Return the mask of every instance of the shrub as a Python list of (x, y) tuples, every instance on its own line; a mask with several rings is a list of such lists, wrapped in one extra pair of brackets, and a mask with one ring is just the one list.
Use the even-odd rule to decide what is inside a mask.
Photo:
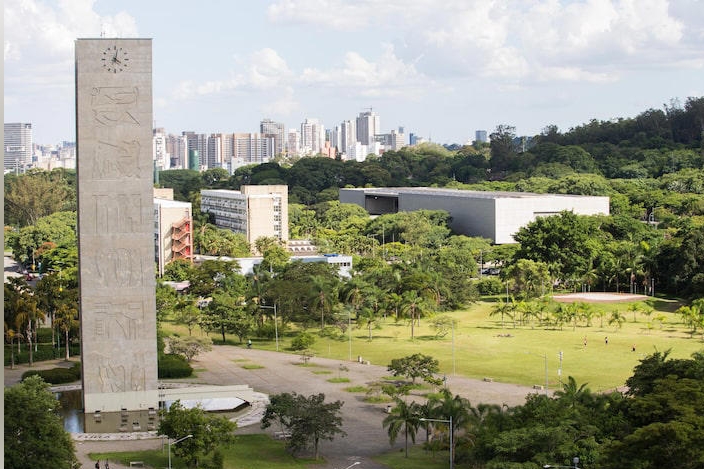
[(63, 368), (61, 367), (44, 370), (30, 370), (22, 374), (22, 380), (23, 380), (30, 376), (37, 375), (41, 377), (46, 382), (54, 385), (59, 384), (69, 383), (80, 380), (81, 376), (81, 370), (80, 363), (75, 363), (69, 368)]
[(164, 354), (159, 357), (158, 362), (158, 379), (179, 378), (183, 378), (191, 376), (193, 372), (193, 369), (183, 356), (172, 354)]
[(493, 277), (488, 278), (483, 278), (477, 282), (477, 286), (480, 294), (485, 295), (496, 295), (500, 294), (505, 291), (505, 286), (499, 278)]
[(305, 350), (311, 347), (315, 342), (315, 337), (311, 334), (307, 332), (301, 332), (292, 340), (291, 345), (291, 349), (296, 351)]
[[(266, 323), (257, 328), (255, 333), (256, 337), (268, 339), (275, 339), (275, 329), (274, 324)], [(281, 331), (278, 332), (281, 334)]]

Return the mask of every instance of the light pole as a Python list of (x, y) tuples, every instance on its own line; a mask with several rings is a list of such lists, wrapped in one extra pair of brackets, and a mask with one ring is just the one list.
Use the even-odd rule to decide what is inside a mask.
[(544, 358), (545, 370), (545, 392), (546, 398), (548, 395), (548, 372), (547, 357), (547, 353), (543, 354), (536, 353), (532, 352), (526, 352), (526, 353), (542, 357)]
[(580, 469), (578, 466), (579, 461), (580, 461), (579, 457), (574, 457), (572, 463), (573, 461), (573, 465), (566, 466), (562, 465), (551, 465), (547, 464), (542, 467), (546, 469), (551, 468), (563, 468)]
[(453, 422), (451, 414), (448, 420), (442, 419), (420, 418), (419, 421), (430, 422), (436, 422), (445, 423), (449, 424), (449, 451), (450, 469), (454, 469), (454, 449), (453, 426)]
[(260, 305), (260, 308), (267, 309), (273, 309), (275, 326), (275, 336), (276, 350), (278, 353), (279, 349), (278, 329), (277, 312), (276, 308), (276, 304), (275, 302), (273, 308), (272, 306)]
[(174, 445), (186, 439), (191, 438), (194, 436), (191, 434), (189, 434), (177, 440), (172, 443), (170, 438), (169, 440), (168, 438), (168, 469), (172, 469), (171, 462), (171, 445), (174, 444)]

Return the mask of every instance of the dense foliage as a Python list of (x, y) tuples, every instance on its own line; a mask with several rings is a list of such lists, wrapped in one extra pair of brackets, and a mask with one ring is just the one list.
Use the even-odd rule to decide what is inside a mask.
[(5, 467), (17, 469), (35, 469), (39, 467), (50, 467), (58, 469), (73, 469), (77, 463), (74, 447), (69, 433), (64, 430), (62, 421), (57, 411), (60, 406), (59, 402), (49, 390), (49, 385), (38, 376), (31, 376), (19, 384), (5, 389), (4, 394), (4, 461)]

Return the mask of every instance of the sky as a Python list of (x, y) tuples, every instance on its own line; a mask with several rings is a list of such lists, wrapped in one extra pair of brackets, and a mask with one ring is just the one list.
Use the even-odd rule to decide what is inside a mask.
[(518, 135), (538, 135), (546, 126), (555, 125), (563, 132), (593, 120), (635, 117), (647, 109), (662, 109), (676, 100), (704, 96), (704, 0), (689, 0), (145, 0), (4, 0), (4, 122), (32, 122), (35, 143), (51, 144), (75, 140), (74, 39), (94, 37), (152, 38), (154, 119), (157, 126), (177, 135), (186, 129), (201, 133), (259, 132), (259, 122), (266, 117), (297, 129), (305, 118), (318, 118), (328, 129), (371, 108), (380, 116), (382, 133), (399, 127), (437, 143), (471, 143), (477, 129), (491, 132), (499, 125), (514, 126)]

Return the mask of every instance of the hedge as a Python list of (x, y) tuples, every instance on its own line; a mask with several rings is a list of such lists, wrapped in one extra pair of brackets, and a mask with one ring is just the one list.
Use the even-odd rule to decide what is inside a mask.
[(38, 375), (46, 382), (54, 385), (74, 382), (81, 379), (81, 368), (80, 363), (75, 363), (69, 368), (63, 368), (61, 367), (43, 370), (30, 370), (22, 374), (22, 380), (23, 380), (30, 376)]
[(191, 377), (193, 369), (183, 356), (172, 354), (164, 354), (159, 356), (158, 361), (158, 379), (181, 378)]
[[(37, 351), (33, 352), (33, 361), (38, 362), (56, 359), (60, 359), (65, 357), (65, 347), (57, 348), (49, 344), (39, 343)], [(14, 344), (14, 364), (22, 364), (29, 363), (29, 358), (28, 345), (22, 342), (20, 354), (17, 353), (17, 344)], [(5, 345), (4, 352), (4, 366), (11, 366), (11, 354), (10, 345)], [(70, 357), (80, 356), (80, 344), (73, 342), (70, 346)]]

